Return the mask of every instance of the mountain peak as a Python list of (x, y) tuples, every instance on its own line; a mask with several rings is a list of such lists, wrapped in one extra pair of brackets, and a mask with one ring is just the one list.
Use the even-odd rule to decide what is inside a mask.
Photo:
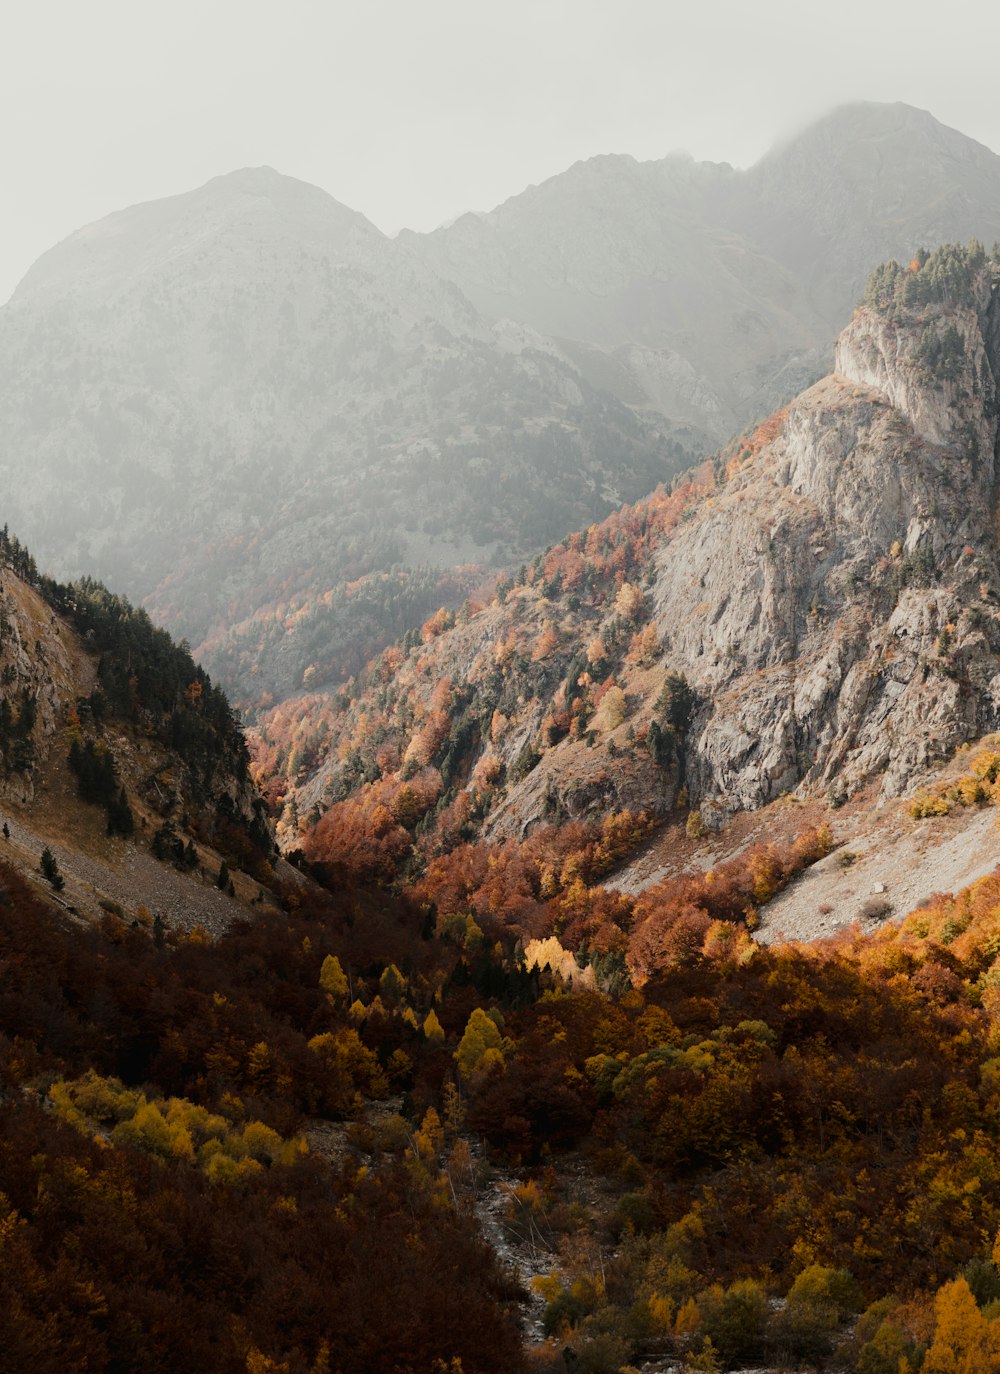
[(360, 214), (339, 202), (326, 191), (312, 183), (279, 171), (268, 165), (240, 168), (215, 176), (191, 193), (196, 196), (214, 195), (245, 196), (262, 196), (277, 200), (311, 200), (330, 206), (335, 206), (349, 214), (364, 218)]
[[(937, 120), (929, 111), (901, 102), (855, 101), (838, 106), (777, 142), (760, 160), (752, 171), (799, 157), (832, 156), (839, 162), (849, 161), (858, 145), (871, 145), (884, 154), (890, 147), (894, 153), (903, 148), (933, 147), (938, 156), (957, 157), (963, 161), (986, 159), (994, 162), (997, 156), (984, 145)], [(874, 158), (871, 165), (881, 175), (886, 169)]]
[(230, 262), (224, 272), (257, 249), (279, 244), (310, 245), (314, 250), (337, 257), (363, 244), (382, 244), (385, 236), (362, 214), (340, 203), (320, 188), (266, 166), (239, 169), (213, 178), (194, 190), (128, 207), (81, 228), (38, 259), (11, 297), (14, 305), (29, 296), (118, 292), (128, 281), (149, 281), (160, 274), (174, 275), (179, 264), (192, 254), (203, 260), (212, 248)]
[(261, 165), (238, 168), (210, 179), (208, 185), (223, 184), (250, 189), (267, 189), (288, 182), (297, 182), (304, 185), (297, 179), (280, 172), (266, 163)]

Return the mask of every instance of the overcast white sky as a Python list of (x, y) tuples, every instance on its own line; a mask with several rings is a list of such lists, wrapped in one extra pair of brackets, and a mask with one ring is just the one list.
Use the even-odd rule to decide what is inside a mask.
[(776, 139), (836, 104), (852, 99), (905, 100), (1000, 151), (1000, 110), (995, 79), (1000, 10), (991, 0), (851, 0), (689, 0), (275, 0), (0, 0), (0, 187), (0, 302), (40, 252), (78, 227), (125, 205), (191, 188), (222, 172), (264, 163), (323, 187), (391, 233), (401, 227), (430, 228), (468, 208), (484, 209), (586, 156), (612, 150), (650, 159), (682, 147), (698, 157), (749, 165)]

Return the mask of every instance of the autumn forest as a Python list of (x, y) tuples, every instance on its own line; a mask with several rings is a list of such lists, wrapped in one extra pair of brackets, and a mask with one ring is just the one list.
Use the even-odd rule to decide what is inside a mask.
[[(1000, 222), (1000, 159), (907, 106), (849, 107), (746, 172), (686, 159), (601, 158), (433, 234), (390, 237), (316, 188), (258, 167), (80, 231), (44, 257), (0, 314), (0, 361), (20, 382), (0, 398), (0, 456), (20, 454), (13, 525), (0, 530), (0, 1374), (1000, 1374), (1000, 250), (971, 235)], [(920, 194), (891, 180), (914, 147)], [(57, 473), (58, 500), (34, 496), (34, 469)]]

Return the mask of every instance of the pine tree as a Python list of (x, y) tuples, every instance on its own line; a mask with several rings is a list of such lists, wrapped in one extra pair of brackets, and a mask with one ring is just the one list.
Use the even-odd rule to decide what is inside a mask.
[(122, 786), (116, 798), (113, 796), (107, 805), (107, 832), (109, 836), (119, 835), (125, 838), (131, 837), (135, 828), (133, 815), (129, 806), (125, 791)]
[(60, 872), (57, 861), (50, 848), (46, 846), (43, 850), (40, 861), (40, 871), (55, 891), (61, 892), (65, 885), (65, 881)]

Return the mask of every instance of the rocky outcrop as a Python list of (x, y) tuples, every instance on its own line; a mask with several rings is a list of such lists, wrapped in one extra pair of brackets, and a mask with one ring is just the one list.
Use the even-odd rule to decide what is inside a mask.
[[(780, 434), (698, 519), (660, 552), (656, 589), (657, 618), (673, 660), (698, 683), (704, 703), (691, 763), (699, 792), (740, 808), (760, 806), (786, 788), (824, 786), (838, 796), (877, 776), (884, 794), (898, 794), (929, 763), (969, 737), (996, 727), (1000, 682), (994, 652), (998, 646), (994, 506), (997, 431), (996, 272), (979, 273), (974, 304), (903, 324), (861, 308), (838, 341), (836, 373), (792, 403)], [(922, 362), (928, 333), (948, 330), (961, 339), (961, 357), (946, 377), (934, 377)]]
[[(1000, 358), (1000, 263), (944, 249), (917, 284), (921, 306), (910, 308), (902, 285), (889, 305), (861, 307), (838, 340), (837, 370), (727, 451), (710, 477), (660, 523), (639, 559), (631, 548), (598, 591), (579, 595), (598, 576), (587, 562), (615, 547), (615, 529), (598, 526), (560, 546), (551, 565), (578, 579), (568, 589), (542, 559), (533, 581), (402, 660), (392, 681), (386, 715), (370, 690), (335, 725), (340, 745), (304, 792), (309, 806), (351, 788), (340, 764), (364, 733), (399, 735), (401, 750), (422, 723), (437, 683), (461, 684), (462, 709), (480, 722), (460, 783), (475, 791), (476, 767), (488, 764), (505, 779), (477, 801), (487, 835), (519, 835), (539, 821), (601, 815), (623, 807), (666, 813), (686, 800), (717, 822), (728, 812), (758, 808), (794, 790), (839, 801), (872, 784), (887, 798), (912, 788), (923, 773), (965, 741), (1000, 727), (1000, 579), (997, 568), (996, 493)], [(668, 727), (661, 696), (667, 673), (683, 676), (695, 693), (695, 706), (682, 731)], [(653, 503), (628, 515), (637, 541), (656, 517)], [(619, 591), (628, 565), (646, 577), (622, 603)], [(598, 704), (612, 682), (620, 696), (611, 719)], [(940, 285), (948, 271), (957, 273), (955, 290)], [(362, 771), (371, 779), (379, 767), (374, 756)], [(581, 696), (590, 704), (572, 717)]]
[[(22, 803), (32, 802), (40, 769), (49, 755), (58, 731), (65, 725), (65, 711), (81, 692), (91, 690), (94, 678), (94, 665), (84, 658), (74, 631), (52, 612), (40, 595), (0, 563), (0, 707), (8, 722), (0, 760), (0, 797)], [(27, 732), (21, 728), (29, 716), (33, 722)]]

